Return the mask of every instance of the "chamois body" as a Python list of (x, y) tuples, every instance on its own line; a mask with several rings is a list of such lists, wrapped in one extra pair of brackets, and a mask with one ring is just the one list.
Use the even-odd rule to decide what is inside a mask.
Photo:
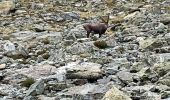
[(90, 33), (97, 34), (99, 34), (99, 39), (102, 35), (102, 33), (103, 35), (106, 31), (108, 27), (109, 17), (110, 14), (108, 14), (107, 17), (107, 21), (105, 20), (101, 17), (99, 18), (104, 22), (102, 23), (91, 23), (83, 25), (84, 28), (87, 32), (87, 38), (89, 38)]
[(84, 29), (87, 31), (87, 38), (89, 38), (90, 33), (97, 34), (99, 34), (99, 39), (102, 35), (102, 33), (103, 35), (106, 31), (108, 27), (108, 25), (104, 23), (100, 23), (96, 24), (87, 24), (83, 25)]

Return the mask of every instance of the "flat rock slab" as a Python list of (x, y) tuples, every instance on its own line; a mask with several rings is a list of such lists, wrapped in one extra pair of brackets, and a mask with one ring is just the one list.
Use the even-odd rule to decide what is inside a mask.
[(86, 62), (82, 62), (84, 63), (79, 63), (75, 65), (73, 65), (73, 66), (66, 69), (66, 78), (69, 79), (97, 79), (101, 77), (102, 77), (103, 71), (102, 73), (101, 66), (101, 65), (96, 63)]
[(60, 98), (64, 99), (62, 98), (66, 98), (66, 100), (69, 100), (69, 98), (72, 98), (72, 100), (101, 100), (101, 99), (104, 95), (112, 86), (113, 85), (108, 84), (100, 85), (102, 84), (98, 85), (90, 84), (84, 84), (86, 85), (72, 87), (64, 90), (59, 93), (58, 93), (60, 97)]
[(27, 77), (35, 79), (35, 80), (43, 78), (44, 80), (46, 77), (50, 77), (49, 76), (54, 74), (57, 70), (58, 69), (54, 66), (53, 66), (46, 64), (47, 65), (33, 66), (32, 66), (28, 68), (18, 69), (14, 70), (16, 69), (11, 69), (7, 70), (6, 77), (5, 76), (4, 81), (9, 81), (9, 83), (13, 84), (17, 83), (21, 81), (25, 78)]

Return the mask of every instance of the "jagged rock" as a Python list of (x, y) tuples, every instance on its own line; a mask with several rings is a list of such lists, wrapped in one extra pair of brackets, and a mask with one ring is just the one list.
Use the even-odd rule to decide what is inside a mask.
[(166, 74), (170, 71), (170, 67), (168, 66), (170, 66), (170, 62), (165, 62), (161, 63), (158, 63), (154, 64), (153, 70), (160, 76), (162, 76)]
[(142, 82), (139, 84), (142, 84), (149, 81), (153, 83), (158, 81), (159, 76), (152, 70), (148, 67), (145, 67), (143, 68), (137, 73), (138, 81)]
[(115, 87), (113, 86), (110, 90), (106, 92), (106, 93), (102, 99), (103, 100), (132, 100), (130, 97)]
[(141, 99), (141, 96), (142, 94), (147, 92), (151, 90), (149, 89), (151, 89), (155, 86), (153, 85), (146, 85), (142, 86), (134, 86), (126, 87), (122, 88), (122, 91), (125, 91), (129, 94), (131, 94), (131, 98), (133, 98), (136, 99), (134, 98)]
[(170, 79), (169, 75), (170, 77), (170, 72), (169, 72), (163, 76), (159, 78), (158, 83), (161, 84), (165, 85), (170, 86)]
[(107, 64), (107, 67), (104, 68), (107, 74), (113, 74), (113, 75), (117, 73), (118, 71), (119, 73), (119, 70), (128, 68), (129, 66), (130, 68), (130, 63), (128, 62), (126, 58), (120, 58), (116, 59), (112, 59), (114, 60)]
[(147, 66), (145, 63), (141, 62), (134, 62), (130, 69), (130, 72), (138, 72), (143, 68)]
[(102, 73), (101, 66), (100, 64), (93, 63), (83, 62), (79, 64), (78, 64), (66, 69), (66, 78), (69, 79), (97, 79), (101, 77), (102, 77), (103, 71)]
[(44, 86), (45, 88), (44, 84), (44, 80), (41, 79), (35, 82), (35, 83), (31, 85), (26, 94), (26, 98), (28, 96), (34, 96), (42, 94), (44, 91)]

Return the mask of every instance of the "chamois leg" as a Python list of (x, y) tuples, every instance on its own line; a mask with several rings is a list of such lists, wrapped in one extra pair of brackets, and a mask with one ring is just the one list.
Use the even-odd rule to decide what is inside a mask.
[(87, 32), (87, 38), (89, 38), (90, 32)]
[(99, 39), (101, 37), (103, 33), (99, 33)]

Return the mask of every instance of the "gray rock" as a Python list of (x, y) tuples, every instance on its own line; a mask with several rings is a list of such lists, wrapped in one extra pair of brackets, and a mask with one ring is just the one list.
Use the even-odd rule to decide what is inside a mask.
[(50, 91), (60, 91), (65, 89), (69, 87), (68, 84), (64, 83), (60, 83), (53, 81), (52, 82), (48, 82), (45, 87), (46, 92), (47, 90)]
[(75, 43), (71, 46), (67, 47), (67, 51), (71, 53), (72, 54), (79, 54), (88, 52), (92, 52), (93, 48), (93, 43), (92, 42), (88, 42), (86, 43)]
[(94, 63), (82, 62), (82, 63), (75, 65), (72, 67), (66, 69), (66, 78), (69, 79), (97, 79), (101, 77), (102, 77), (103, 71), (101, 69), (101, 65), (99, 64)]
[(146, 92), (142, 94), (141, 99), (146, 100), (146, 99), (149, 100), (161, 100), (161, 95), (156, 94), (158, 93), (148, 92)]
[(66, 15), (64, 16), (69, 16), (73, 18), (74, 19), (79, 19), (80, 17), (78, 13), (74, 12), (65, 12)]
[(56, 97), (48, 97), (44, 95), (40, 95), (39, 97), (38, 95), (38, 99), (43, 100), (56, 100)]
[[(153, 85), (146, 85), (142, 86), (134, 86), (126, 87), (122, 88), (122, 91), (126, 91), (126, 93), (130, 94), (133, 96), (130, 97), (135, 98), (141, 99), (141, 95), (144, 93), (151, 91), (149, 90), (151, 89), (155, 86)], [(134, 94), (135, 95), (133, 95), (133, 94)]]
[(107, 44), (109, 47), (113, 47), (117, 45), (116, 41), (114, 36), (111, 36), (105, 39), (105, 40)]
[(168, 14), (163, 14), (160, 19), (160, 23), (161, 22), (166, 25), (170, 23), (170, 15)]
[(26, 98), (25, 96), (23, 100), (36, 100), (38, 99), (34, 96), (27, 96)]
[(50, 56), (51, 55), (49, 58), (49, 61), (52, 61), (56, 63), (63, 62), (66, 58), (66, 54), (64, 50), (65, 49), (60, 48), (62, 49), (51, 50), (50, 52), (51, 52)]
[(116, 74), (119, 79), (125, 84), (130, 84), (128, 83), (133, 82), (133, 74), (125, 71), (121, 71)]
[(157, 53), (170, 53), (170, 46), (165, 46), (160, 48), (156, 48), (153, 50)]
[(141, 70), (143, 68), (147, 66), (145, 63), (141, 62), (134, 62), (130, 69), (130, 72), (137, 72)]
[(83, 27), (82, 25), (77, 25), (77, 26), (69, 31), (66, 37), (67, 40), (71, 40), (69, 39), (75, 40), (79, 38), (85, 38), (86, 36), (86, 32)]
[(170, 62), (165, 62), (161, 63), (155, 63), (153, 67), (153, 69), (159, 76), (163, 76), (169, 72), (170, 71), (170, 67), (168, 66), (170, 66)]
[(139, 49), (146, 49), (153, 50), (154, 48), (158, 48), (164, 46), (162, 45), (166, 45), (164, 41), (160, 39), (152, 38), (148, 38), (148, 39), (140, 41), (139, 42)]
[[(15, 86), (3, 84), (1, 84), (0, 89), (0, 94), (5, 97), (2, 99), (6, 100), (7, 99), (4, 99), (9, 97), (12, 98), (17, 98), (21, 96), (22, 97), (23, 96), (22, 91), (23, 90), (19, 89)], [(8, 97), (6, 97), (6, 96), (7, 96)]]
[(154, 63), (152, 64), (157, 63), (161, 63), (168, 62), (170, 59), (170, 53), (163, 53), (161, 54), (154, 54), (152, 55), (147, 59), (151, 62), (149, 63)]
[(157, 83), (165, 85), (170, 86), (170, 76), (169, 78), (170, 74), (168, 71), (168, 73), (161, 77), (159, 79)]
[(9, 52), (10, 51), (15, 51), (16, 49), (15, 45), (11, 42), (9, 41), (6, 43), (5, 43), (3, 47), (4, 47), (5, 51)]
[(44, 80), (41, 79), (35, 82), (35, 83), (31, 85), (26, 94), (26, 98), (28, 96), (33, 96), (42, 94), (44, 91), (44, 86), (45, 88), (44, 84)]
[(31, 9), (38, 10), (39, 9), (43, 9), (44, 5), (43, 3), (34, 3), (34, 1), (31, 5)]
[[(83, 100), (81, 99), (86, 100), (93, 100), (102, 99), (102, 98), (107, 91), (111, 88), (111, 84), (99, 85), (85, 84), (86, 85), (72, 87), (64, 90), (62, 92), (58, 93), (59, 97), (58, 99), (65, 98), (67, 100), (73, 99), (76, 100)], [(88, 94), (90, 93), (91, 95)]]

